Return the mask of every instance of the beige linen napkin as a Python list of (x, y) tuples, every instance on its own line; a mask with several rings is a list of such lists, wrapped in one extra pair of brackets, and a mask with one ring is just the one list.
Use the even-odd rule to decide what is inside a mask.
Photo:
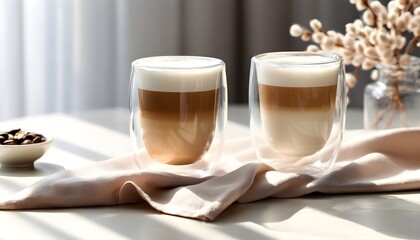
[(420, 128), (407, 128), (377, 131), (352, 131), (346, 132), (337, 162), (331, 172), (321, 177), (313, 177), (309, 175), (278, 172), (266, 165), (255, 162), (256, 156), (249, 138), (231, 140), (226, 143), (221, 162), (215, 177), (201, 178), (185, 177), (163, 172), (152, 172), (140, 171), (134, 161), (132, 155), (125, 155), (77, 169), (65, 170), (50, 176), (30, 186), (0, 202), (0, 209), (26, 209), (110, 205), (125, 204), (146, 201), (155, 209), (164, 213), (209, 221), (213, 220), (233, 202), (250, 202), (270, 197), (281, 198), (297, 197), (314, 192), (331, 193), (350, 193), (396, 191), (420, 189)]

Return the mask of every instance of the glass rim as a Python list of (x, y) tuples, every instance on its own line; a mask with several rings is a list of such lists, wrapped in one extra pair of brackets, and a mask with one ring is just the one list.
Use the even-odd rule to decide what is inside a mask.
[[(282, 51), (278, 52), (271, 52), (255, 55), (251, 60), (274, 66), (307, 66), (322, 65), (338, 63), (342, 62), (342, 57), (334, 53), (318, 52), (296, 51)], [(307, 57), (312, 56), (321, 57), (322, 59), (314, 61), (298, 62), (295, 60), (287, 60), (287, 58), (292, 57)]]
[[(166, 56), (154, 56), (141, 58), (133, 61), (131, 66), (134, 68), (147, 68), (153, 70), (170, 70), (174, 71), (195, 70), (206, 69), (223, 66), (225, 65), (224, 61), (220, 59), (212, 57), (199, 56), (181, 55), (168, 55)], [(188, 62), (192, 63), (196, 63), (191, 65), (184, 64), (186, 65), (176, 65), (175, 62), (182, 62), (186, 63)]]

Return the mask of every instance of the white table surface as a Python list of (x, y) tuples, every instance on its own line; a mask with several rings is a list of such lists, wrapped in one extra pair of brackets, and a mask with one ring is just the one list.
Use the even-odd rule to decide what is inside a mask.
[[(314, 195), (290, 199), (271, 199), (245, 204), (233, 204), (213, 222), (203, 222), (159, 213), (144, 203), (120, 206), (16, 211), (0, 211), (0, 239), (397, 239), (401, 238), (412, 239), (420, 239), (420, 191), (409, 192), (374, 194)], [(13, 193), (49, 175), (66, 168), (76, 167), (91, 162), (100, 161), (130, 151), (128, 128), (128, 111), (124, 109), (106, 109), (74, 114), (51, 114), (27, 117), (0, 122), (0, 129), (6, 130), (17, 127), (38, 131), (54, 137), (55, 141), (52, 149), (36, 162), (34, 169), (12, 169), (0, 168), (0, 197)], [(233, 106), (229, 108), (228, 138), (249, 136), (249, 127), (234, 122), (248, 124), (248, 112), (246, 107)], [(348, 129), (362, 128), (361, 110), (349, 110), (347, 125)]]

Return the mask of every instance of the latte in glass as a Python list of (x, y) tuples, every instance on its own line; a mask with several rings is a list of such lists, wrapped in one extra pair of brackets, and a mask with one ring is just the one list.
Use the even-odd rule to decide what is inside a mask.
[[(262, 128), (273, 151), (288, 156), (305, 156), (313, 154), (323, 148), (329, 137), (332, 129), (334, 117), (337, 85), (337, 78), (339, 69), (337, 65), (325, 66), (310, 65), (298, 68), (294, 67), (273, 67), (269, 65), (257, 65), (258, 85)], [(310, 56), (308, 57), (299, 59), (300, 63), (303, 61), (313, 62), (317, 61), (318, 56)], [(286, 61), (293, 61), (293, 56)]]
[(137, 75), (139, 79), (137, 88), (140, 124), (142, 139), (145, 147), (152, 158), (159, 162), (174, 165), (181, 165), (190, 164), (200, 160), (201, 156), (208, 151), (214, 136), (216, 125), (219, 102), (219, 84), (221, 76), (221, 68), (190, 69), (201, 62), (195, 63), (189, 59), (188, 65), (182, 61), (169, 63), (170, 70), (160, 69), (155, 71), (151, 69), (139, 70)]

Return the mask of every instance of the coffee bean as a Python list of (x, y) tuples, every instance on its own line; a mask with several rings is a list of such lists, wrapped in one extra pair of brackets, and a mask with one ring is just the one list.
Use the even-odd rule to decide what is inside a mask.
[(29, 131), (26, 137), (26, 139), (33, 140), (37, 135), (37, 134), (30, 132)]
[(14, 139), (17, 140), (24, 140), (26, 138), (27, 134), (25, 131), (21, 131), (17, 132), (14, 136)]
[(0, 132), (0, 144), (3, 145), (11, 145), (28, 144), (45, 142), (46, 140), (45, 136), (41, 134), (30, 132), (28, 132), (22, 129), (18, 128), (19, 129), (14, 129), (10, 131), (6, 132)]
[(42, 141), (41, 137), (38, 136), (33, 139), (33, 143), (38, 143), (42, 142)]
[(17, 143), (13, 140), (7, 139), (9, 140), (5, 140), (3, 143), (3, 145), (14, 145)]
[(21, 130), (19, 127), (18, 129), (14, 129), (9, 131), (9, 134), (15, 135), (17, 132), (21, 131)]
[(27, 139), (25, 140), (21, 143), (22, 145), (31, 144), (33, 143), (31, 140)]

